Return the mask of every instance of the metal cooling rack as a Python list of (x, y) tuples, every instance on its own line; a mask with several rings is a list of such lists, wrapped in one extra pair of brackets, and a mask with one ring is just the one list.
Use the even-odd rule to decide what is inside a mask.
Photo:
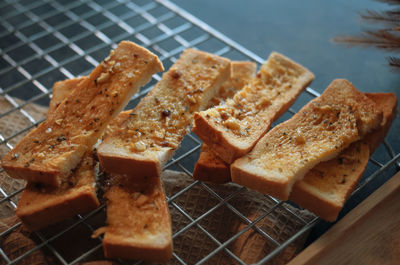
[[(167, 70), (185, 48), (193, 47), (237, 60), (251, 60), (261, 64), (264, 60), (167, 0), (116, 1), (98, 0), (44, 0), (40, 1), (18, 0), (2, 0), (0, 4), (0, 96), (6, 99), (12, 107), (1, 111), (0, 119), (16, 113), (22, 114), (30, 123), (23, 129), (10, 132), (0, 132), (0, 147), (8, 150), (13, 147), (12, 141), (43, 121), (43, 118), (38, 118), (26, 108), (30, 103), (47, 105), (51, 96), (51, 87), (55, 81), (89, 73), (108, 53), (120, 40), (131, 40), (155, 52), (163, 62)], [(194, 226), (198, 227), (217, 247), (201, 259), (197, 264), (204, 264), (221, 251), (232, 258), (239, 264), (246, 264), (228, 249), (228, 245), (249, 229), (253, 229), (260, 233), (266, 241), (271, 241), (276, 247), (257, 263), (264, 264), (318, 223), (319, 219), (315, 218), (307, 222), (293, 212), (280, 201), (268, 196), (265, 198), (274, 202), (273, 206), (253, 221), (249, 219), (228, 202), (242, 190), (225, 198), (220, 197), (209, 185), (198, 181), (194, 182), (168, 198), (168, 203), (187, 219), (188, 224), (174, 234), (174, 238)], [(15, 264), (29, 257), (36, 249), (45, 249), (53, 255), (55, 260), (61, 264), (73, 264), (87, 260), (95, 253), (101, 252), (101, 237), (77, 254), (71, 260), (65, 257), (63, 252), (53, 247), (52, 243), (71, 233), (82, 224), (92, 231), (97, 228), (91, 218), (104, 210), (104, 206), (84, 216), (78, 216), (55, 233), (48, 235), (41, 231), (32, 233), (41, 243), (12, 260), (7, 256), (6, 251), (0, 247), (0, 261), (6, 264)], [(199, 223), (202, 219), (220, 209), (224, 204), (248, 226), (222, 243)], [(289, 239), (281, 243), (263, 231), (257, 225), (278, 206), (303, 224)], [(192, 216), (174, 200), (185, 192), (199, 185), (219, 202), (197, 218)], [(190, 176), (193, 168), (192, 156), (198, 154), (201, 143), (195, 135), (190, 133), (174, 157), (164, 168), (183, 171)], [(397, 171), (400, 154), (394, 152), (385, 140), (384, 148), (388, 158), (383, 161), (371, 159), (368, 167), (372, 169), (355, 193), (377, 176), (388, 170)], [(6, 204), (15, 209), (18, 197), (22, 189), (10, 192), (4, 187), (0, 187), (0, 204)], [(154, 75), (153, 80), (132, 99), (128, 107), (134, 106), (151, 88), (160, 76)], [(0, 240), (22, 224), (17, 224), (0, 233)], [(185, 260), (175, 252), (172, 260), (178, 264), (187, 264)], [(303, 94), (310, 98), (320, 95), (309, 87)], [(285, 115), (292, 115), (296, 110), (291, 108)]]

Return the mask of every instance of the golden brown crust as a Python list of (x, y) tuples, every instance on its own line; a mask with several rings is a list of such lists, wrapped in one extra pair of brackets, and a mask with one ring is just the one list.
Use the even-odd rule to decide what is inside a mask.
[[(239, 152), (231, 150), (236, 148), (231, 142), (230, 139), (225, 137), (223, 132), (216, 130), (212, 127), (208, 121), (209, 118), (206, 116), (195, 114), (194, 117), (194, 125), (192, 129), (193, 132), (216, 153), (222, 160), (228, 164), (231, 163), (225, 161), (233, 161)], [(207, 140), (212, 139), (212, 141), (206, 141), (206, 138), (201, 136), (207, 135)], [(228, 149), (227, 146), (232, 146), (233, 148)]]
[(374, 129), (379, 127), (383, 118), (383, 114), (382, 109), (378, 108), (374, 101), (367, 96), (363, 93), (357, 90), (349, 81), (342, 79), (336, 79), (328, 87), (324, 96), (324, 101), (329, 103), (330, 102), (334, 102), (334, 104), (353, 106), (355, 107), (348, 113), (354, 116), (357, 122), (357, 129), (361, 138), (369, 132)]
[(230, 164), (237, 158), (242, 156), (251, 150), (260, 137), (268, 130), (272, 122), (271, 121), (275, 119), (288, 109), (303, 89), (308, 86), (315, 76), (305, 68), (282, 55), (277, 53), (272, 53), (267, 61), (261, 68), (256, 77), (230, 100), (223, 104), (199, 113), (195, 113), (193, 131), (222, 158), (225, 162)]
[[(292, 201), (301, 207), (306, 209), (320, 217), (326, 221), (333, 222), (337, 219), (338, 215), (342, 208), (336, 204), (328, 200), (326, 201), (318, 196), (312, 193), (308, 192), (307, 187), (302, 187), (302, 184), (298, 184), (296, 183), (293, 187), (290, 197), (291, 202)], [(363, 171), (361, 174), (362, 175)]]
[(107, 152), (102, 152), (99, 156), (99, 161), (103, 170), (117, 174), (127, 174), (135, 178), (142, 176), (157, 177), (161, 174), (161, 170), (160, 161), (155, 159), (149, 158), (144, 159), (141, 157), (136, 157), (136, 159), (132, 159), (132, 156), (115, 155), (116, 152), (105, 153)]
[[(125, 178), (120, 175), (112, 174), (107, 182), (105, 196), (108, 200), (107, 207), (107, 218), (109, 227), (104, 227), (99, 230), (100, 233), (105, 233), (105, 237), (103, 241), (103, 248), (105, 256), (109, 258), (120, 258), (152, 261), (165, 263), (172, 258), (172, 240), (171, 223), (168, 210), (168, 206), (165, 200), (165, 195), (159, 178), (145, 179), (140, 176), (156, 176), (158, 171), (151, 171), (157, 167), (158, 161), (138, 161), (135, 171), (136, 178)], [(145, 242), (147, 238), (137, 238), (133, 235), (124, 235), (120, 232), (129, 229), (129, 225), (135, 225), (134, 229), (139, 230), (137, 234), (141, 234), (140, 227), (144, 230), (144, 224), (147, 219), (139, 216), (144, 212), (151, 214), (158, 211), (162, 214), (153, 214), (154, 222), (160, 226), (154, 232), (166, 236), (167, 240), (164, 244), (149, 241)], [(146, 190), (146, 194), (157, 192), (157, 200), (159, 203), (159, 209), (137, 209), (131, 206), (135, 204), (135, 198), (134, 194), (141, 190)], [(131, 160), (121, 156), (118, 164), (114, 163), (115, 156), (109, 162), (107, 154), (100, 157), (102, 165), (107, 165), (113, 172), (128, 171), (132, 167)], [(129, 116), (132, 111), (126, 111), (119, 114), (109, 125), (104, 136), (106, 137), (122, 126)], [(136, 219), (136, 224), (132, 223), (119, 225), (119, 218), (126, 219), (127, 216)]]
[[(275, 127), (263, 137), (249, 154), (237, 160), (231, 166), (232, 181), (245, 186), (250, 186), (263, 193), (270, 193), (271, 189), (266, 187), (277, 181), (283, 189), (279, 191), (273, 190), (273, 196), (283, 200), (287, 200), (293, 184), (300, 179), (312, 168), (320, 162), (333, 158), (353, 142), (362, 138), (366, 132), (373, 130), (379, 125), (382, 119), (382, 111), (378, 109), (375, 103), (345, 80), (334, 80), (321, 96), (313, 100), (305, 106), (289, 120)], [(253, 181), (260, 182), (255, 188)], [(240, 171), (240, 179), (236, 176)], [(261, 181), (265, 181), (265, 185), (261, 185)], [(284, 195), (278, 197), (278, 193)]]
[(294, 185), (289, 199), (304, 208), (316, 214), (327, 221), (335, 221), (341, 209), (362, 176), (369, 160), (369, 149), (368, 144), (362, 141), (357, 141), (351, 145), (335, 158), (319, 164), (308, 172), (305, 176), (303, 180), (296, 182)]
[(290, 195), (290, 200), (302, 207), (307, 209), (324, 219), (331, 222), (336, 220), (339, 213), (361, 177), (367, 165), (369, 157), (384, 138), (387, 133), (396, 114), (397, 108), (397, 99), (395, 95), (391, 93), (366, 93), (367, 97), (373, 100), (376, 104), (383, 112), (383, 119), (380, 127), (366, 135), (362, 140), (354, 143), (348, 148), (339, 154), (339, 156), (329, 161), (320, 163), (306, 174), (303, 180), (296, 182)]
[[(49, 169), (45, 169), (40, 166), (33, 165), (28, 168), (22, 168), (20, 164), (15, 165), (11, 162), (7, 161), (2, 161), (1, 165), (5, 170), (11, 177), (20, 179), (29, 178), (29, 182), (40, 183), (46, 183), (45, 185), (53, 186), (55, 187), (60, 185), (60, 183), (56, 177), (61, 173), (57, 170)], [(12, 155), (18, 155), (18, 153)], [(29, 162), (25, 163), (28, 165)]]
[[(120, 121), (120, 126), (113, 126), (119, 128), (105, 138), (98, 150), (101, 166), (108, 172), (131, 175), (137, 177), (144, 173), (154, 177), (160, 176), (162, 166), (170, 159), (191, 126), (193, 113), (204, 108), (215, 94), (220, 86), (230, 75), (230, 63), (227, 59), (207, 53), (191, 49), (187, 49), (173, 66), (167, 72), (163, 74), (162, 78), (150, 92), (138, 104), (126, 120)], [(119, 167), (120, 162), (126, 166)], [(128, 167), (130, 162), (133, 167)]]
[(54, 186), (60, 185), (62, 179), (66, 178), (77, 165), (86, 151), (92, 147), (105, 129), (108, 123), (126, 104), (131, 96), (135, 92), (151, 78), (152, 74), (163, 69), (162, 65), (156, 56), (147, 50), (131, 42), (123, 41), (118, 46), (100, 65), (96, 67), (90, 75), (82, 81), (78, 83), (76, 87), (64, 101), (60, 103), (56, 111), (44, 122), (22, 139), (2, 160), (2, 166), (11, 177), (24, 179)]
[(100, 228), (99, 233), (105, 233), (103, 244), (104, 253), (107, 258), (118, 258), (142, 260), (160, 262), (166, 262), (172, 258), (172, 234), (171, 221), (163, 187), (160, 178), (153, 178), (151, 179), (143, 178), (133, 182), (130, 177), (119, 175), (112, 175), (107, 182), (105, 197), (108, 199), (107, 204), (107, 227)]
[(32, 231), (71, 217), (77, 214), (83, 214), (95, 209), (100, 205), (96, 195), (95, 186), (94, 162), (92, 158), (92, 152), (88, 152), (74, 173), (69, 178), (68, 182), (63, 184), (58, 188), (44, 186), (30, 182), (26, 186), (18, 203), (16, 214), (27, 228)]
[(105, 257), (110, 258), (118, 258), (136, 260), (143, 260), (155, 262), (166, 263), (172, 258), (172, 244), (157, 248), (157, 249), (151, 246), (140, 245), (136, 246), (132, 246), (128, 243), (124, 243), (124, 238), (109, 236), (107, 240), (103, 241), (103, 248)]
[(198, 160), (195, 165), (193, 173), (193, 179), (209, 182), (220, 184), (226, 183), (231, 181), (229, 165), (227, 164), (215, 154), (205, 145), (204, 143)]
[[(79, 189), (74, 189), (74, 193), (67, 196), (63, 196), (61, 200), (54, 200), (45, 206), (41, 206), (41, 209), (33, 209), (30, 211), (23, 211), (17, 210), (16, 213), (21, 220), (24, 226), (28, 228), (31, 231), (35, 231), (51, 224), (57, 223), (64, 220), (72, 217), (78, 214), (85, 214), (99, 207), (99, 203), (94, 190), (87, 187), (83, 187)], [(30, 186), (26, 187), (31, 190), (32, 190)], [(39, 199), (41, 203), (43, 201)], [(36, 203), (33, 200), (32, 203)]]
[(245, 61), (232, 61), (230, 70), (231, 74), (230, 78), (222, 84), (218, 91), (218, 95), (210, 100), (210, 104), (208, 105), (206, 109), (217, 105), (223, 102), (228, 98), (232, 98), (237, 91), (243, 88), (243, 86), (249, 83), (253, 77), (254, 77), (257, 65), (253, 62)]
[[(276, 198), (285, 198), (287, 195), (287, 191), (288, 183), (287, 179), (280, 178), (278, 179), (267, 179), (262, 176), (262, 172), (257, 172), (259, 169), (255, 168), (248, 164), (242, 165), (240, 167), (235, 165), (236, 161), (230, 166), (230, 169), (232, 182), (234, 182), (253, 190), (259, 191), (259, 192), (270, 195)], [(256, 172), (251, 175), (249, 178), (249, 172)]]
[(371, 155), (379, 145), (382, 142), (389, 130), (391, 125), (397, 114), (398, 101), (396, 95), (392, 93), (366, 93), (366, 96), (373, 100), (383, 111), (383, 117), (380, 129), (373, 132), (365, 136), (365, 141), (370, 145)]
[(54, 114), (56, 109), (60, 105), (63, 100), (67, 98), (74, 88), (78, 86), (79, 82), (80, 82), (88, 77), (77, 77), (79, 78), (74, 78), (56, 82), (53, 86), (52, 93), (52, 97), (51, 99), (46, 117), (48, 119), (50, 119), (50, 116)]

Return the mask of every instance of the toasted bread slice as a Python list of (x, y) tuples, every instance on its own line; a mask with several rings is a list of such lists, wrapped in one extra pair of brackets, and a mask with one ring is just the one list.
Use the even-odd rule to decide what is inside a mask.
[(214, 96), (221, 85), (230, 75), (230, 61), (215, 55), (191, 49), (187, 49), (156, 85), (140, 102), (130, 114), (126, 120), (122, 120), (116, 131), (104, 139), (98, 150), (99, 159), (102, 167), (105, 171), (118, 174), (126, 174), (136, 177), (144, 176), (159, 177), (161, 173), (161, 168), (172, 156), (191, 125), (194, 112), (202, 109), (208, 105), (210, 99)]
[[(30, 182), (28, 182), (22, 194), (17, 207), (16, 213), (23, 223), (29, 230), (33, 231), (73, 216), (77, 214), (82, 214), (95, 209), (100, 205), (96, 195), (94, 162), (92, 156), (92, 152), (88, 152), (83, 158), (81, 162), (76, 169), (68, 178), (67, 182), (62, 183), (61, 187), (48, 187)], [(47, 117), (51, 116), (60, 104), (84, 77), (56, 82), (53, 87), (53, 96), (50, 102)]]
[[(203, 144), (199, 158), (195, 165), (193, 173), (194, 179), (218, 183), (225, 183), (230, 181), (230, 169), (228, 164), (226, 163), (208, 148), (207, 144)], [(223, 84), (220, 88), (217, 96), (212, 99), (208, 108), (212, 107), (224, 102), (227, 99), (232, 97), (238, 90), (242, 89), (244, 85), (248, 84), (255, 75), (256, 68), (256, 64), (252, 62), (240, 61), (233, 61), (231, 64), (231, 78)]]
[[(165, 262), (172, 258), (172, 230), (168, 207), (165, 198), (165, 194), (159, 178), (152, 178), (149, 180), (143, 178), (129, 179), (117, 174), (109, 174), (106, 183), (105, 196), (107, 199), (107, 220), (108, 226), (101, 228), (94, 233), (94, 237), (105, 232), (103, 243), (104, 255), (109, 258), (121, 258), (142, 260), (160, 262)], [(103, 137), (103, 139), (117, 130), (122, 123), (128, 118), (133, 110), (121, 112), (118, 116), (111, 121)], [(144, 196), (148, 196), (156, 202), (148, 201), (143, 201)], [(122, 220), (130, 225), (127, 226), (118, 220)], [(130, 220), (136, 220), (131, 223)]]
[(226, 103), (196, 114), (194, 117), (194, 126), (193, 131), (214, 151), (227, 163), (232, 163), (235, 159), (244, 155), (249, 152), (260, 138), (270, 127), (271, 121), (280, 116), (294, 101), (303, 89), (307, 87), (314, 77), (312, 73), (305, 68), (282, 55), (277, 53), (272, 53), (262, 67), (254, 79), (240, 91), (236, 93), (232, 99), (226, 101)]
[(27, 184), (18, 203), (16, 214), (27, 228), (32, 231), (63, 220), (71, 217), (77, 214), (83, 214), (96, 209), (100, 205), (96, 195), (95, 185), (94, 162), (92, 156), (92, 152), (88, 152), (80, 164), (78, 165), (77, 170), (70, 175), (67, 182), (63, 182), (61, 186), (57, 187), (51, 187), (31, 182)]
[(319, 163), (335, 157), (352, 143), (362, 138), (367, 133), (380, 125), (382, 118), (382, 113), (373, 101), (355, 88), (346, 80), (339, 79), (333, 81), (321, 96), (311, 101), (289, 120), (276, 126), (261, 139), (250, 153), (234, 162), (231, 166), (231, 173), (232, 181), (283, 200), (287, 200), (293, 185), (296, 181), (301, 180), (308, 171)]
[[(142, 259), (161, 262), (169, 260), (172, 256), (171, 222), (168, 218), (168, 207), (165, 201), (165, 194), (159, 181), (150, 181), (150, 183), (144, 180), (138, 184), (134, 184), (133, 189), (128, 188), (133, 186), (128, 181), (118, 176), (109, 180), (105, 192), (105, 196), (108, 200), (107, 214), (113, 220), (118, 220), (121, 214), (118, 210), (122, 201), (122, 207), (127, 207), (126, 201), (121, 199), (122, 197), (129, 198), (133, 196), (136, 198), (137, 192), (146, 190), (154, 194), (156, 201), (160, 199), (160, 211), (161, 215), (160, 226), (155, 226), (152, 232), (157, 237), (155, 241), (148, 240), (145, 244), (138, 241), (132, 243), (132, 238), (127, 237), (120, 242), (118, 238), (120, 231), (115, 227), (106, 233), (107, 240), (104, 241), (104, 247), (107, 257), (112, 257), (138, 259)], [(53, 88), (53, 97), (50, 106), (56, 106), (53, 101), (63, 100), (60, 94), (65, 95), (72, 90), (72, 86), (76, 79), (72, 79), (73, 81), (68, 80), (57, 82)], [(146, 215), (157, 218), (159, 214), (158, 212), (148, 213), (154, 209), (141, 205), (141, 208), (127, 209), (122, 218), (123, 220), (127, 212), (133, 214), (138, 218)], [(117, 130), (114, 126), (129, 115), (131, 111), (124, 111), (112, 120), (106, 130), (104, 137), (107, 137), (108, 132)], [(138, 231), (134, 234), (142, 233), (145, 238), (147, 229), (142, 225), (138, 225), (135, 229), (143, 226), (143, 230)], [(167, 242), (163, 244), (157, 240), (163, 237), (167, 237)], [(143, 223), (152, 221), (148, 219), (140, 219)], [(85, 204), (84, 200), (77, 198), (81, 204)], [(54, 200), (52, 196), (47, 195), (48, 200)], [(70, 202), (61, 201), (61, 203), (70, 204)], [(138, 201), (132, 200), (127, 202), (134, 203)], [(122, 191), (118, 190), (115, 186), (122, 188)], [(51, 212), (47, 212), (49, 216), (53, 216)], [(161, 226), (162, 230), (156, 230)], [(99, 230), (104, 232), (104, 228)], [(65, 200), (69, 199), (66, 195)], [(134, 236), (133, 240), (138, 239)], [(126, 190), (122, 187), (128, 187)], [(32, 189), (28, 188), (31, 193)], [(28, 192), (26, 188), (24, 192)], [(123, 185), (128, 183), (128, 186)], [(124, 228), (129, 230), (129, 227)]]
[[(193, 176), (195, 179), (219, 184), (231, 181), (229, 165), (223, 161), (213, 152), (207, 146), (203, 144), (202, 151), (198, 160), (195, 165)], [(366, 135), (362, 140), (370, 145), (371, 154), (381, 142), (389, 130), (392, 120), (395, 116), (397, 105), (397, 99), (395, 95), (390, 93), (365, 93), (365, 95), (372, 99), (377, 104), (379, 108), (383, 110), (383, 118), (381, 126), (384, 127), (375, 130), (371, 133)], [(333, 216), (337, 216), (338, 210), (333, 210), (327, 205), (323, 208)], [(358, 178), (355, 173), (352, 173), (350, 179), (358, 183)], [(305, 205), (312, 201), (307, 199), (304, 194), (300, 194), (305, 201), (302, 205)], [(312, 209), (312, 206), (304, 206), (304, 208)], [(358, 167), (362, 167), (363, 163), (359, 163)], [(337, 209), (341, 209), (343, 205), (339, 205)], [(331, 217), (330, 220), (334, 220), (332, 218), (336, 219), (336, 217)], [(304, 178), (308, 178), (309, 172)], [(292, 195), (290, 195), (290, 200), (292, 200)], [(347, 198), (342, 200), (346, 202)], [(294, 193), (295, 186), (292, 192)], [(329, 172), (329, 170), (325, 170), (324, 171)], [(356, 170), (355, 172), (361, 173)], [(345, 182), (349, 183), (351, 182), (347, 181)], [(298, 202), (300, 199), (296, 199)], [(321, 216), (325, 216), (322, 213)], [(325, 220), (329, 220), (326, 217)], [(361, 143), (356, 144), (360, 145)], [(302, 181), (297, 182), (301, 183)]]
[(59, 186), (62, 180), (66, 178), (81, 160), (84, 153), (92, 147), (105, 129), (109, 121), (116, 116), (127, 103), (131, 96), (143, 85), (148, 82), (155, 72), (163, 70), (162, 64), (155, 55), (143, 48), (131, 42), (123, 41), (118, 46), (87, 78), (77, 84), (76, 88), (71, 93), (58, 107), (53, 115), (22, 139), (2, 160), (2, 166), (11, 177), (25, 179), (29, 181), (55, 186)]
[(386, 135), (395, 116), (397, 108), (397, 99), (395, 95), (391, 93), (367, 93), (366, 95), (374, 101), (383, 111), (383, 119), (380, 127), (366, 135), (363, 139), (352, 144), (335, 158), (319, 164), (308, 172), (303, 179), (295, 183), (289, 199), (300, 206), (316, 214), (327, 221), (335, 221), (339, 213), (350, 195), (361, 178), (366, 167), (370, 156)]
[(121, 175), (112, 175), (107, 184), (105, 194), (107, 201), (107, 226), (99, 229), (94, 233), (94, 237), (104, 233), (103, 246), (105, 257), (142, 260), (158, 262), (166, 262), (172, 258), (172, 228), (168, 205), (165, 199), (165, 195), (160, 178), (146, 178), (133, 180), (129, 177)]

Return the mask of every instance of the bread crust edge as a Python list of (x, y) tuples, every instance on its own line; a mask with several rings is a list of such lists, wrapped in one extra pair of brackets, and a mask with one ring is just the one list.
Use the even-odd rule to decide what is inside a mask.
[(106, 258), (118, 258), (138, 260), (143, 260), (157, 262), (165, 263), (169, 261), (172, 257), (172, 253), (173, 249), (172, 240), (163, 245), (157, 247), (151, 246), (144, 244), (129, 244), (129, 242), (124, 242), (123, 238), (118, 237), (120, 236), (111, 236), (106, 234), (106, 235), (103, 241), (103, 248), (104, 254)]
[[(115, 153), (109, 154), (103, 152), (102, 154), (98, 156), (102, 169), (109, 173), (118, 174), (124, 174), (133, 177), (136, 175), (152, 177), (160, 177), (162, 169), (158, 159), (151, 159), (139, 157), (134, 158), (113, 154)], [(127, 172), (131, 172), (128, 175)]]
[(252, 174), (250, 175), (241, 168), (236, 166), (236, 160), (230, 167), (232, 182), (233, 182), (248, 188), (262, 193), (267, 194), (281, 200), (287, 200), (289, 196), (287, 190), (289, 183), (287, 179), (278, 181), (271, 181), (256, 174)]
[[(76, 214), (83, 214), (92, 211), (100, 206), (94, 187), (89, 187), (85, 186), (77, 193), (71, 194), (62, 198), (64, 203), (60, 203), (61, 198), (57, 198), (54, 200), (47, 201), (37, 207), (29, 207), (22, 210), (17, 207), (16, 214), (22, 221), (25, 227), (32, 231), (40, 229), (48, 225), (56, 223), (73, 216)], [(30, 183), (28, 185), (35, 185)], [(50, 215), (53, 218), (49, 218)], [(26, 188), (29, 189), (29, 186)]]
[(217, 153), (220, 158), (226, 163), (231, 164), (235, 159), (244, 155), (253, 147), (249, 146), (244, 148), (239, 148), (233, 143), (229, 142), (229, 137), (225, 137), (224, 133), (214, 128), (200, 113), (194, 113), (194, 126), (192, 130), (195, 134), (213, 150)]
[[(222, 184), (230, 182), (231, 180), (229, 165), (225, 164), (221, 159), (219, 164), (210, 164), (208, 156), (211, 156), (210, 151), (202, 151), (198, 160), (195, 165), (193, 172), (193, 178), (197, 180), (214, 183), (218, 184)], [(216, 156), (215, 159), (219, 159)]]

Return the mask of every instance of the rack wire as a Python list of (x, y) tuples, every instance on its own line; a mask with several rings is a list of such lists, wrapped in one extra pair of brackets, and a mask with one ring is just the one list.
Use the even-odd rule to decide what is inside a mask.
[[(54, 0), (28, 1), (1, 0), (0, 5), (0, 96), (10, 104), (10, 108), (1, 110), (0, 120), (16, 113), (24, 116), (29, 123), (22, 129), (7, 131), (0, 131), (0, 148), (10, 150), (19, 138), (43, 121), (43, 117), (37, 117), (27, 107), (32, 103), (46, 106), (50, 100), (52, 83), (59, 80), (88, 74), (108, 53), (120, 40), (131, 40), (149, 49), (158, 55), (167, 69), (174, 63), (181, 52), (188, 47), (193, 47), (237, 60), (251, 60), (261, 64), (265, 60), (253, 53), (167, 0), (114, 1), (98, 0)], [(215, 255), (222, 252), (234, 259), (238, 264), (246, 264), (229, 249), (228, 245), (248, 230), (254, 229), (267, 241), (271, 242), (276, 247), (257, 262), (263, 265), (297, 239), (309, 231), (320, 220), (316, 217), (305, 221), (282, 202), (269, 196), (264, 197), (273, 202), (272, 206), (252, 221), (229, 202), (245, 188), (240, 189), (226, 197), (222, 197), (207, 184), (199, 181), (194, 181), (168, 198), (169, 205), (187, 219), (187, 225), (174, 232), (173, 239), (195, 226), (215, 244), (215, 249), (203, 256), (196, 264), (205, 264)], [(5, 250), (0, 247), (0, 261), (6, 264), (15, 264), (28, 258), (36, 249), (46, 249), (61, 264), (75, 264), (87, 260), (96, 253), (101, 252), (101, 237), (93, 240), (71, 259), (65, 257), (65, 253), (53, 246), (53, 242), (64, 239), (67, 234), (79, 234), (79, 226), (84, 225), (91, 232), (100, 225), (91, 219), (103, 212), (103, 206), (84, 216), (78, 216), (51, 235), (41, 231), (33, 233), (40, 243), (11, 260)], [(220, 210), (221, 206), (225, 206), (247, 225), (231, 237), (222, 242), (201, 225), (201, 221), (208, 216)], [(303, 225), (285, 241), (280, 242), (260, 228), (257, 224), (277, 208), (281, 208)], [(184, 193), (196, 186), (201, 186), (204, 191), (217, 200), (217, 204), (199, 216), (192, 216), (176, 200)], [(191, 176), (193, 165), (193, 157), (198, 156), (201, 142), (194, 134), (190, 133), (172, 160), (164, 168), (179, 170)], [(398, 171), (398, 162), (400, 154), (393, 151), (390, 144), (385, 141), (383, 147), (388, 157), (382, 161), (371, 159), (369, 165), (370, 171), (355, 193), (377, 176), (388, 170)], [(11, 191), (2, 186), (0, 190), (0, 205), (8, 204), (12, 209), (16, 208), (18, 197), (24, 188)], [(149, 91), (160, 76), (154, 75), (153, 80), (131, 99), (128, 108), (132, 107)], [(18, 223), (0, 233), (0, 241), (22, 224)], [(307, 88), (303, 94), (307, 99), (320, 95), (315, 89)], [(173, 262), (179, 264), (188, 264), (184, 258), (174, 251)], [(299, 106), (294, 105), (285, 115), (289, 117), (295, 113)], [(127, 264), (123, 260), (118, 263)]]

